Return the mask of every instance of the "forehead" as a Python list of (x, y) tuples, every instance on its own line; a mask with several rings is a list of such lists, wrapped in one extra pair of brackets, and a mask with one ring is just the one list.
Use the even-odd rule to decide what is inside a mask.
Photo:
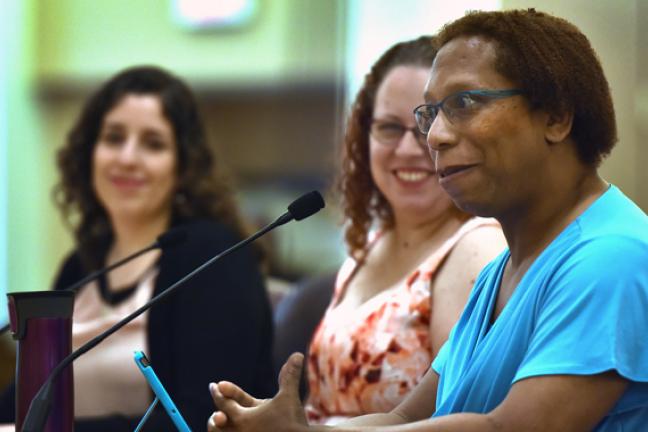
[(106, 117), (119, 115), (125, 111), (135, 111), (140, 112), (145, 115), (151, 115), (162, 116), (163, 114), (161, 101), (157, 95), (150, 94), (127, 93), (117, 99), (113, 105), (107, 110)]
[(469, 36), (456, 38), (445, 44), (439, 51), (433, 64), (428, 81), (425, 88), (425, 100), (437, 101), (454, 92), (473, 89), (489, 89), (510, 88), (513, 84), (495, 70), (496, 50), (496, 43), (480, 36)]
[(399, 65), (388, 72), (379, 86), (376, 95), (374, 107), (374, 113), (385, 111), (404, 109), (409, 115), (416, 104), (421, 104), (423, 100), (421, 93), (427, 81), (429, 74), (429, 68), (419, 66)]
[(146, 126), (156, 128), (165, 131), (172, 130), (172, 125), (164, 113), (162, 103), (160, 99), (157, 95), (149, 94), (126, 94), (115, 103), (106, 113), (103, 120), (103, 124), (119, 123), (127, 124), (131, 126)]

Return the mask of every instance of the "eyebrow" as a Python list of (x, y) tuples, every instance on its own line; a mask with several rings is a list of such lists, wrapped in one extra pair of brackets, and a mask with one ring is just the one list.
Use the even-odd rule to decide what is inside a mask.
[[(155, 128), (147, 127), (143, 129), (143, 134), (147, 135), (151, 134), (160, 136), (165, 137), (172, 136), (174, 132), (170, 131), (167, 135), (167, 132), (160, 128)], [(109, 130), (113, 129), (123, 130), (127, 128), (122, 122), (114, 121), (105, 121), (100, 129), (101, 130), (107, 129)]]
[(113, 122), (103, 122), (100, 127), (99, 130), (100, 133), (106, 131), (120, 131), (124, 130), (124, 126), (122, 124)]
[(401, 120), (400, 116), (388, 113), (384, 113), (378, 116), (372, 116), (373, 120), (378, 120), (386, 122), (400, 122)]
[(447, 92), (441, 98), (437, 99), (432, 98), (430, 92), (426, 90), (424, 93), (424, 99), (426, 104), (435, 103), (439, 102), (445, 98), (451, 95), (465, 91), (481, 89), (476, 85), (471, 85), (463, 81), (457, 81), (446, 86)]

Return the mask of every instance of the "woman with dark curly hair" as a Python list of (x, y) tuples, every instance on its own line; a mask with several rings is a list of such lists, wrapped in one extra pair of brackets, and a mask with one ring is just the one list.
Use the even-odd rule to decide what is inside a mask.
[(422, 94), (436, 50), (434, 37), (422, 37), (415, 40), (399, 43), (383, 54), (368, 74), (353, 106), (344, 141), (339, 189), (347, 222), (345, 238), (351, 255), (339, 271), (332, 301), (312, 340), (308, 363), (309, 395), (307, 410), (311, 421), (332, 424), (343, 418), (374, 412), (386, 412), (396, 406), (421, 379), (463, 308), (471, 287), (480, 269), (505, 247), (501, 230), (495, 220), (475, 219), (457, 209), (438, 183), (433, 161), (426, 147), (425, 136), (416, 129), (412, 109), (423, 102)]
[[(58, 157), (61, 179), (55, 190), (55, 199), (75, 233), (76, 250), (64, 263), (54, 287), (62, 290), (92, 271), (107, 266), (146, 246), (171, 227), (184, 226), (188, 240), (175, 248), (149, 252), (83, 288), (75, 299), (73, 349), (83, 344), (144, 304), (205, 261), (240, 240), (244, 233), (233, 196), (223, 176), (215, 170), (215, 159), (206, 139), (203, 125), (192, 92), (180, 79), (157, 67), (133, 67), (114, 76), (88, 100)], [(223, 378), (239, 380), (269, 396), (274, 386), (271, 359), (272, 328), (271, 313), (257, 259), (249, 250), (243, 250), (212, 266), (188, 282), (181, 290), (132, 322), (74, 363), (76, 431), (132, 431), (152, 400), (152, 393), (131, 357), (134, 350), (144, 350), (189, 426), (195, 430), (203, 428), (212, 406), (206, 386), (209, 381)], [(146, 424), (146, 430), (170, 430), (174, 427), (162, 409), (156, 411)], [(2, 421), (13, 421), (13, 388), (1, 403)]]

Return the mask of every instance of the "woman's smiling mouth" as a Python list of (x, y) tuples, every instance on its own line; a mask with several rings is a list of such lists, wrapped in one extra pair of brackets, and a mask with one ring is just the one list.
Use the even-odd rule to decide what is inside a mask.
[(394, 169), (394, 175), (400, 180), (411, 183), (421, 182), (434, 174), (430, 171), (426, 170), (412, 169)]

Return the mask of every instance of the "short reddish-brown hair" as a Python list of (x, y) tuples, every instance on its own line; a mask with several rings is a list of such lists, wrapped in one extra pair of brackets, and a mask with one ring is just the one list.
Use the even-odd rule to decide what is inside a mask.
[(574, 115), (571, 136), (576, 145), (579, 157), (584, 163), (596, 167), (610, 152), (617, 140), (615, 115), (609, 87), (599, 60), (585, 35), (575, 26), (563, 19), (533, 9), (486, 12), (480, 11), (470, 12), (463, 17), (445, 25), (438, 36), (440, 47), (459, 37), (479, 36), (495, 42), (496, 55), (495, 70), (514, 83), (516, 87), (523, 89), (532, 107), (554, 114), (570, 112)]

